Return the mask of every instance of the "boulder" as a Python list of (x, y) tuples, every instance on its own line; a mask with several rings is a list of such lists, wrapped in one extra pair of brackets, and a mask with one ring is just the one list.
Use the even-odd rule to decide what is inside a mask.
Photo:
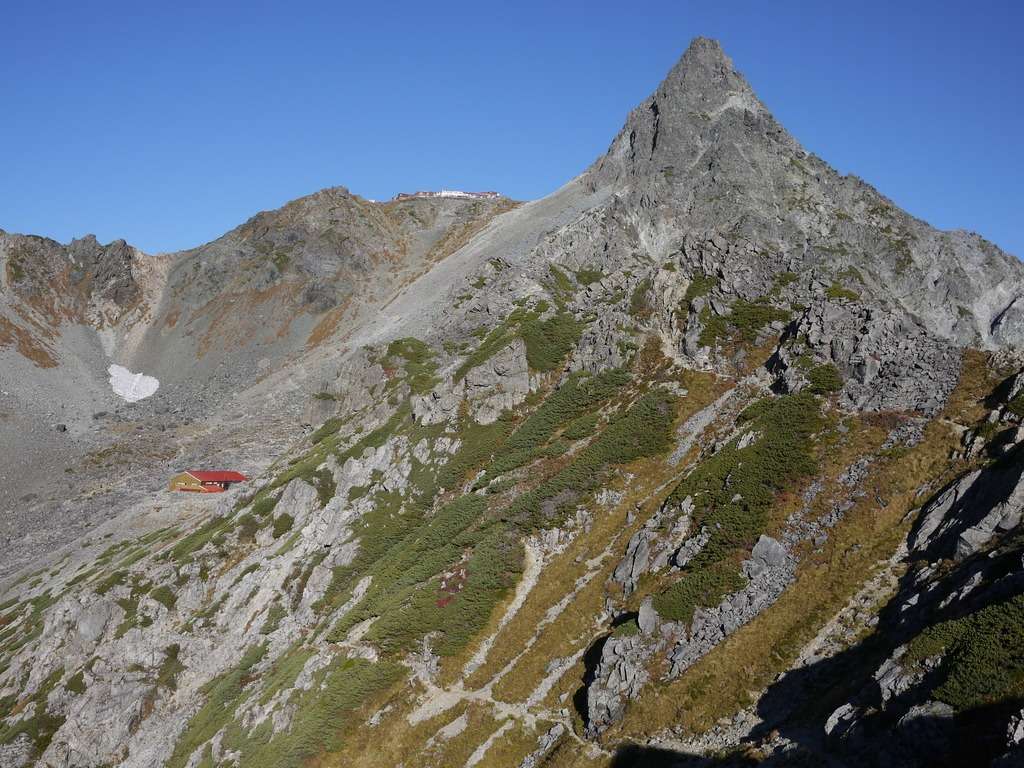
[(642, 601), (638, 612), (637, 621), (641, 633), (648, 636), (652, 635), (657, 627), (659, 616), (653, 606), (653, 598), (649, 596)]
[(594, 671), (594, 679), (587, 689), (587, 720), (586, 733), (592, 739), (623, 716), (627, 699), (635, 699), (649, 678), (646, 665), (656, 645), (650, 640), (640, 635), (617, 637), (613, 635), (607, 638), (602, 649), (600, 659)]
[(521, 339), (517, 339), (484, 363), (468, 371), (465, 376), (465, 394), (470, 406), (470, 410), (476, 421), (482, 424), (490, 424), (497, 420), (503, 411), (511, 409), (520, 404), (531, 391), (531, 384), (525, 344)]

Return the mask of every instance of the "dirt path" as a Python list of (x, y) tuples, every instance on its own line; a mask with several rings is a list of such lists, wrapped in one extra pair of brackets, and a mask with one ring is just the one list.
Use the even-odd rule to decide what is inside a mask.
[(697, 439), (714, 420), (723, 407), (736, 392), (738, 388), (734, 386), (725, 392), (715, 401), (699, 411), (684, 422), (676, 431), (677, 444), (668, 460), (670, 466), (676, 466), (688, 453)]
[[(539, 706), (549, 691), (585, 652), (591, 641), (590, 635), (580, 638), (580, 648), (547, 674), (524, 702), (509, 702), (494, 698), (493, 687), (510, 672), (537, 641), (544, 629), (556, 620), (581, 590), (601, 572), (601, 565), (610, 555), (617, 536), (603, 552), (585, 563), (587, 570), (576, 582), (572, 591), (549, 609), (519, 653), (479, 688), (467, 689), (462, 679), (447, 687), (436, 686), (426, 665), (415, 660), (408, 662), (414, 676), (425, 689), (420, 703), (407, 717), (409, 724), (414, 725), (427, 721), (464, 702), (474, 702), (488, 706), (496, 719), (504, 722), (472, 754), (465, 765), (470, 768), (482, 760), (492, 745), (518, 721), (532, 729), (542, 722), (549, 728), (557, 723), (562, 724), (570, 735), (589, 751), (595, 754), (611, 755), (575, 733), (569, 717), (558, 711), (553, 711)], [(462, 670), (465, 678), (484, 664), (499, 635), (518, 612), (535, 586), (542, 571), (544, 559), (536, 542), (528, 541), (526, 547), (526, 567), (513, 599), (506, 609), (493, 633), (489, 635)]]
[[(606, 562), (615, 556), (629, 527), (623, 527), (612, 536), (600, 553), (583, 563), (584, 569), (569, 592), (548, 608), (529, 636), (511, 659), (479, 687), (467, 688), (465, 681), (485, 665), (501, 634), (521, 610), (540, 579), (546, 560), (538, 541), (528, 539), (525, 543), (524, 570), (515, 592), (494, 629), (483, 641), (463, 667), (461, 678), (448, 686), (438, 686), (428, 659), (409, 659), (407, 663), (423, 691), (416, 706), (406, 717), (410, 726), (426, 722), (463, 703), (472, 702), (486, 706), (500, 725), (473, 752), (466, 765), (471, 768), (481, 762), (491, 746), (519, 721), (528, 727), (563, 725), (568, 735), (593, 756), (609, 756), (613, 754), (578, 735), (566, 710), (550, 710), (541, 704), (562, 678), (577, 665), (593, 642), (606, 628), (600, 617), (594, 616), (594, 624), (571, 642), (572, 652), (550, 667), (524, 700), (511, 702), (495, 698), (493, 691), (500, 682), (515, 669), (536, 644), (545, 630), (555, 622), (589, 584), (606, 570)], [(677, 431), (677, 447), (668, 463), (668, 476), (633, 501), (638, 507), (646, 505), (676, 483), (690, 471), (688, 466), (678, 467), (700, 435), (706, 431), (737, 391), (734, 387), (689, 418)], [(444, 740), (443, 728), (433, 737)]]

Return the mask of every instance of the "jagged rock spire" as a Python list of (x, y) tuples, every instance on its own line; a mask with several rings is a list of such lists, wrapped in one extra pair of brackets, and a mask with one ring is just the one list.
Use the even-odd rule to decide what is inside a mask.
[(653, 97), (663, 103), (694, 108), (702, 108), (706, 111), (718, 109), (729, 103), (743, 104), (747, 108), (759, 110), (763, 108), (747, 81), (735, 68), (731, 59), (726, 55), (718, 41), (701, 36), (693, 40), (680, 59), (661, 83)]
[(796, 143), (773, 118), (716, 40), (700, 37), (694, 39), (683, 55), (651, 96), (631, 112), (624, 127), (607, 152), (590, 170), (595, 185), (611, 184), (619, 186), (642, 179), (645, 187), (678, 178), (695, 170), (695, 166), (710, 149), (730, 146), (737, 143), (780, 144), (793, 151), (803, 152)]
[(632, 111), (610, 148), (583, 177), (593, 189), (613, 193), (624, 210), (645, 219), (663, 249), (676, 248), (683, 233), (709, 234), (755, 244), (757, 252), (778, 254), (778, 264), (795, 273), (811, 274), (828, 283), (843, 272), (861, 275), (856, 292), (865, 300), (903, 307), (941, 337), (983, 346), (1019, 343), (1024, 333), (1024, 270), (1020, 262), (981, 240), (961, 233), (942, 233), (907, 214), (860, 179), (840, 174), (804, 149), (773, 117), (716, 41), (697, 37), (653, 93)]

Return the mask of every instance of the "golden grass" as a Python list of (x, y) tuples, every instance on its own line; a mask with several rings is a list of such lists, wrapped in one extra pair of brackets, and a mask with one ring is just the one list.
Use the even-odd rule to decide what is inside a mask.
[[(623, 501), (612, 510), (596, 511), (590, 532), (582, 533), (563, 552), (548, 563), (518, 613), (500, 631), (484, 665), (464, 683), (467, 691), (478, 691), (527, 646), (549, 608), (559, 603), (578, 578), (588, 572), (587, 561), (600, 555), (612, 541), (609, 552), (589, 582), (554, 621), (537, 635), (535, 644), (520, 658), (508, 675), (495, 685), (493, 695), (499, 704), (467, 699), (427, 722), (411, 725), (407, 721), (423, 690), (417, 683), (402, 682), (393, 687), (389, 700), (392, 707), (377, 726), (361, 728), (350, 737), (343, 751), (321, 764), (328, 766), (416, 765), (421, 766), (463, 765), (473, 751), (501, 726), (503, 704), (523, 704), (546, 675), (546, 667), (551, 658), (569, 656), (587, 647), (602, 630), (593, 623), (602, 608), (605, 584), (633, 531), (643, 524), (674, 486), (673, 480), (684, 468), (670, 466), (662, 459), (644, 459), (622, 468), (620, 477), (630, 472), (634, 478), (625, 484)], [(541, 717), (533, 727), (519, 719), (492, 744), (480, 766), (514, 765), (536, 748), (537, 739), (551, 724), (541, 709), (572, 709), (572, 700), (559, 701), (561, 694), (570, 695), (581, 685), (582, 663), (567, 671), (535, 710)], [(680, 424), (720, 395), (732, 382), (706, 374), (663, 371), (676, 377), (690, 392), (680, 402), (676, 423)], [(483, 639), (495, 633), (514, 595), (509, 594), (476, 642), (455, 656), (443, 660), (438, 683), (450, 685), (459, 679), (463, 667)], [(448, 741), (437, 739), (429, 750), (423, 747), (440, 729), (465, 713), (469, 721), (466, 730)], [(570, 736), (574, 765), (594, 765), (594, 761), (581, 756), (578, 743)], [(626, 524), (627, 511), (639, 506), (643, 507), (630, 526)]]
[[(518, 766), (525, 757), (536, 748), (538, 739), (551, 725), (547, 723), (541, 723), (531, 726), (521, 720), (514, 720), (509, 728), (494, 740), (478, 765), (481, 768), (507, 768), (511, 766)], [(445, 765), (456, 765), (465, 764), (453, 760)]]
[(559, 744), (547, 755), (545, 766), (556, 766), (560, 768), (594, 768), (608, 765), (608, 759), (599, 753), (593, 754), (584, 751), (580, 744), (571, 738), (563, 738)]
[(0, 316), (0, 347), (13, 345), (22, 356), (31, 361), (39, 368), (51, 368), (56, 367), (58, 363), (52, 352), (45, 344), (26, 329), (11, 322), (6, 318)]
[(340, 304), (324, 314), (308, 336), (306, 346), (311, 348), (316, 347), (332, 337), (335, 333), (351, 302), (351, 297), (346, 297)]
[(493, 711), (484, 704), (472, 703), (464, 710), (467, 717), (467, 726), (461, 733), (448, 741), (441, 743), (435, 753), (433, 766), (463, 766), (475, 750), (481, 744), (495, 731), (499, 728), (504, 720), (495, 718)]
[(973, 425), (987, 415), (988, 410), (984, 403), (985, 399), (1008, 372), (994, 371), (990, 365), (990, 353), (968, 348), (963, 351), (960, 376), (956, 387), (950, 397), (942, 414), (946, 418), (968, 425)]
[[(671, 725), (683, 725), (689, 732), (700, 733), (749, 704), (779, 674), (790, 667), (801, 650), (891, 556), (910, 528), (906, 513), (914, 506), (917, 487), (948, 472), (948, 453), (957, 440), (953, 429), (940, 422), (932, 422), (926, 429), (924, 441), (898, 459), (878, 461), (864, 484), (868, 492), (831, 531), (828, 541), (820, 552), (810, 553), (798, 569), (797, 579), (773, 606), (731, 636), (673, 682), (658, 687), (628, 707), (625, 719), (603, 735), (607, 742), (644, 738)], [(861, 437), (871, 439), (870, 427)], [(885, 502), (877, 504), (876, 495)]]
[[(362, 723), (359, 727), (352, 728), (346, 738), (344, 747), (338, 752), (324, 756), (314, 764), (323, 768), (375, 768), (386, 765), (431, 765), (421, 759), (424, 755), (424, 746), (437, 731), (456, 719), (467, 709), (467, 705), (463, 703), (429, 720), (413, 725), (408, 724), (407, 717), (416, 698), (422, 690), (418, 683), (403, 680), (392, 687), (384, 698), (376, 698), (372, 706), (364, 706), (350, 720), (354, 723)], [(387, 707), (387, 713), (381, 716), (378, 725), (372, 726), (366, 723), (375, 713)]]
[[(605, 559), (597, 574), (568, 604), (559, 616), (541, 631), (533, 644), (494, 688), (494, 697), (507, 701), (525, 701), (545, 676), (547, 665), (552, 659), (572, 655), (591, 642), (595, 630), (594, 617), (600, 613), (603, 595), (603, 585), (617, 561), (614, 555)], [(558, 603), (579, 577), (585, 573), (585, 564), (574, 564), (577, 553), (587, 558), (595, 556), (602, 536), (615, 537), (614, 529), (622, 525), (625, 515), (617, 512), (596, 522), (591, 534), (578, 541), (549, 565), (530, 598), (516, 617), (503, 632), (487, 663), (472, 680), (489, 679), (525, 648), (548, 609)], [(570, 670), (562, 679), (570, 678), (578, 684), (578, 677)], [(625, 540), (619, 537), (618, 541), (624, 548)]]

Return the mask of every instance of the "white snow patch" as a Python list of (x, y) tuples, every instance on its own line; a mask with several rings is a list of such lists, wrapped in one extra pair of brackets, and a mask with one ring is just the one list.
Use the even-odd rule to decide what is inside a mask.
[(152, 395), (159, 389), (159, 382), (157, 378), (138, 373), (134, 373), (119, 365), (110, 365), (108, 369), (109, 381), (114, 393), (130, 403), (139, 401)]

